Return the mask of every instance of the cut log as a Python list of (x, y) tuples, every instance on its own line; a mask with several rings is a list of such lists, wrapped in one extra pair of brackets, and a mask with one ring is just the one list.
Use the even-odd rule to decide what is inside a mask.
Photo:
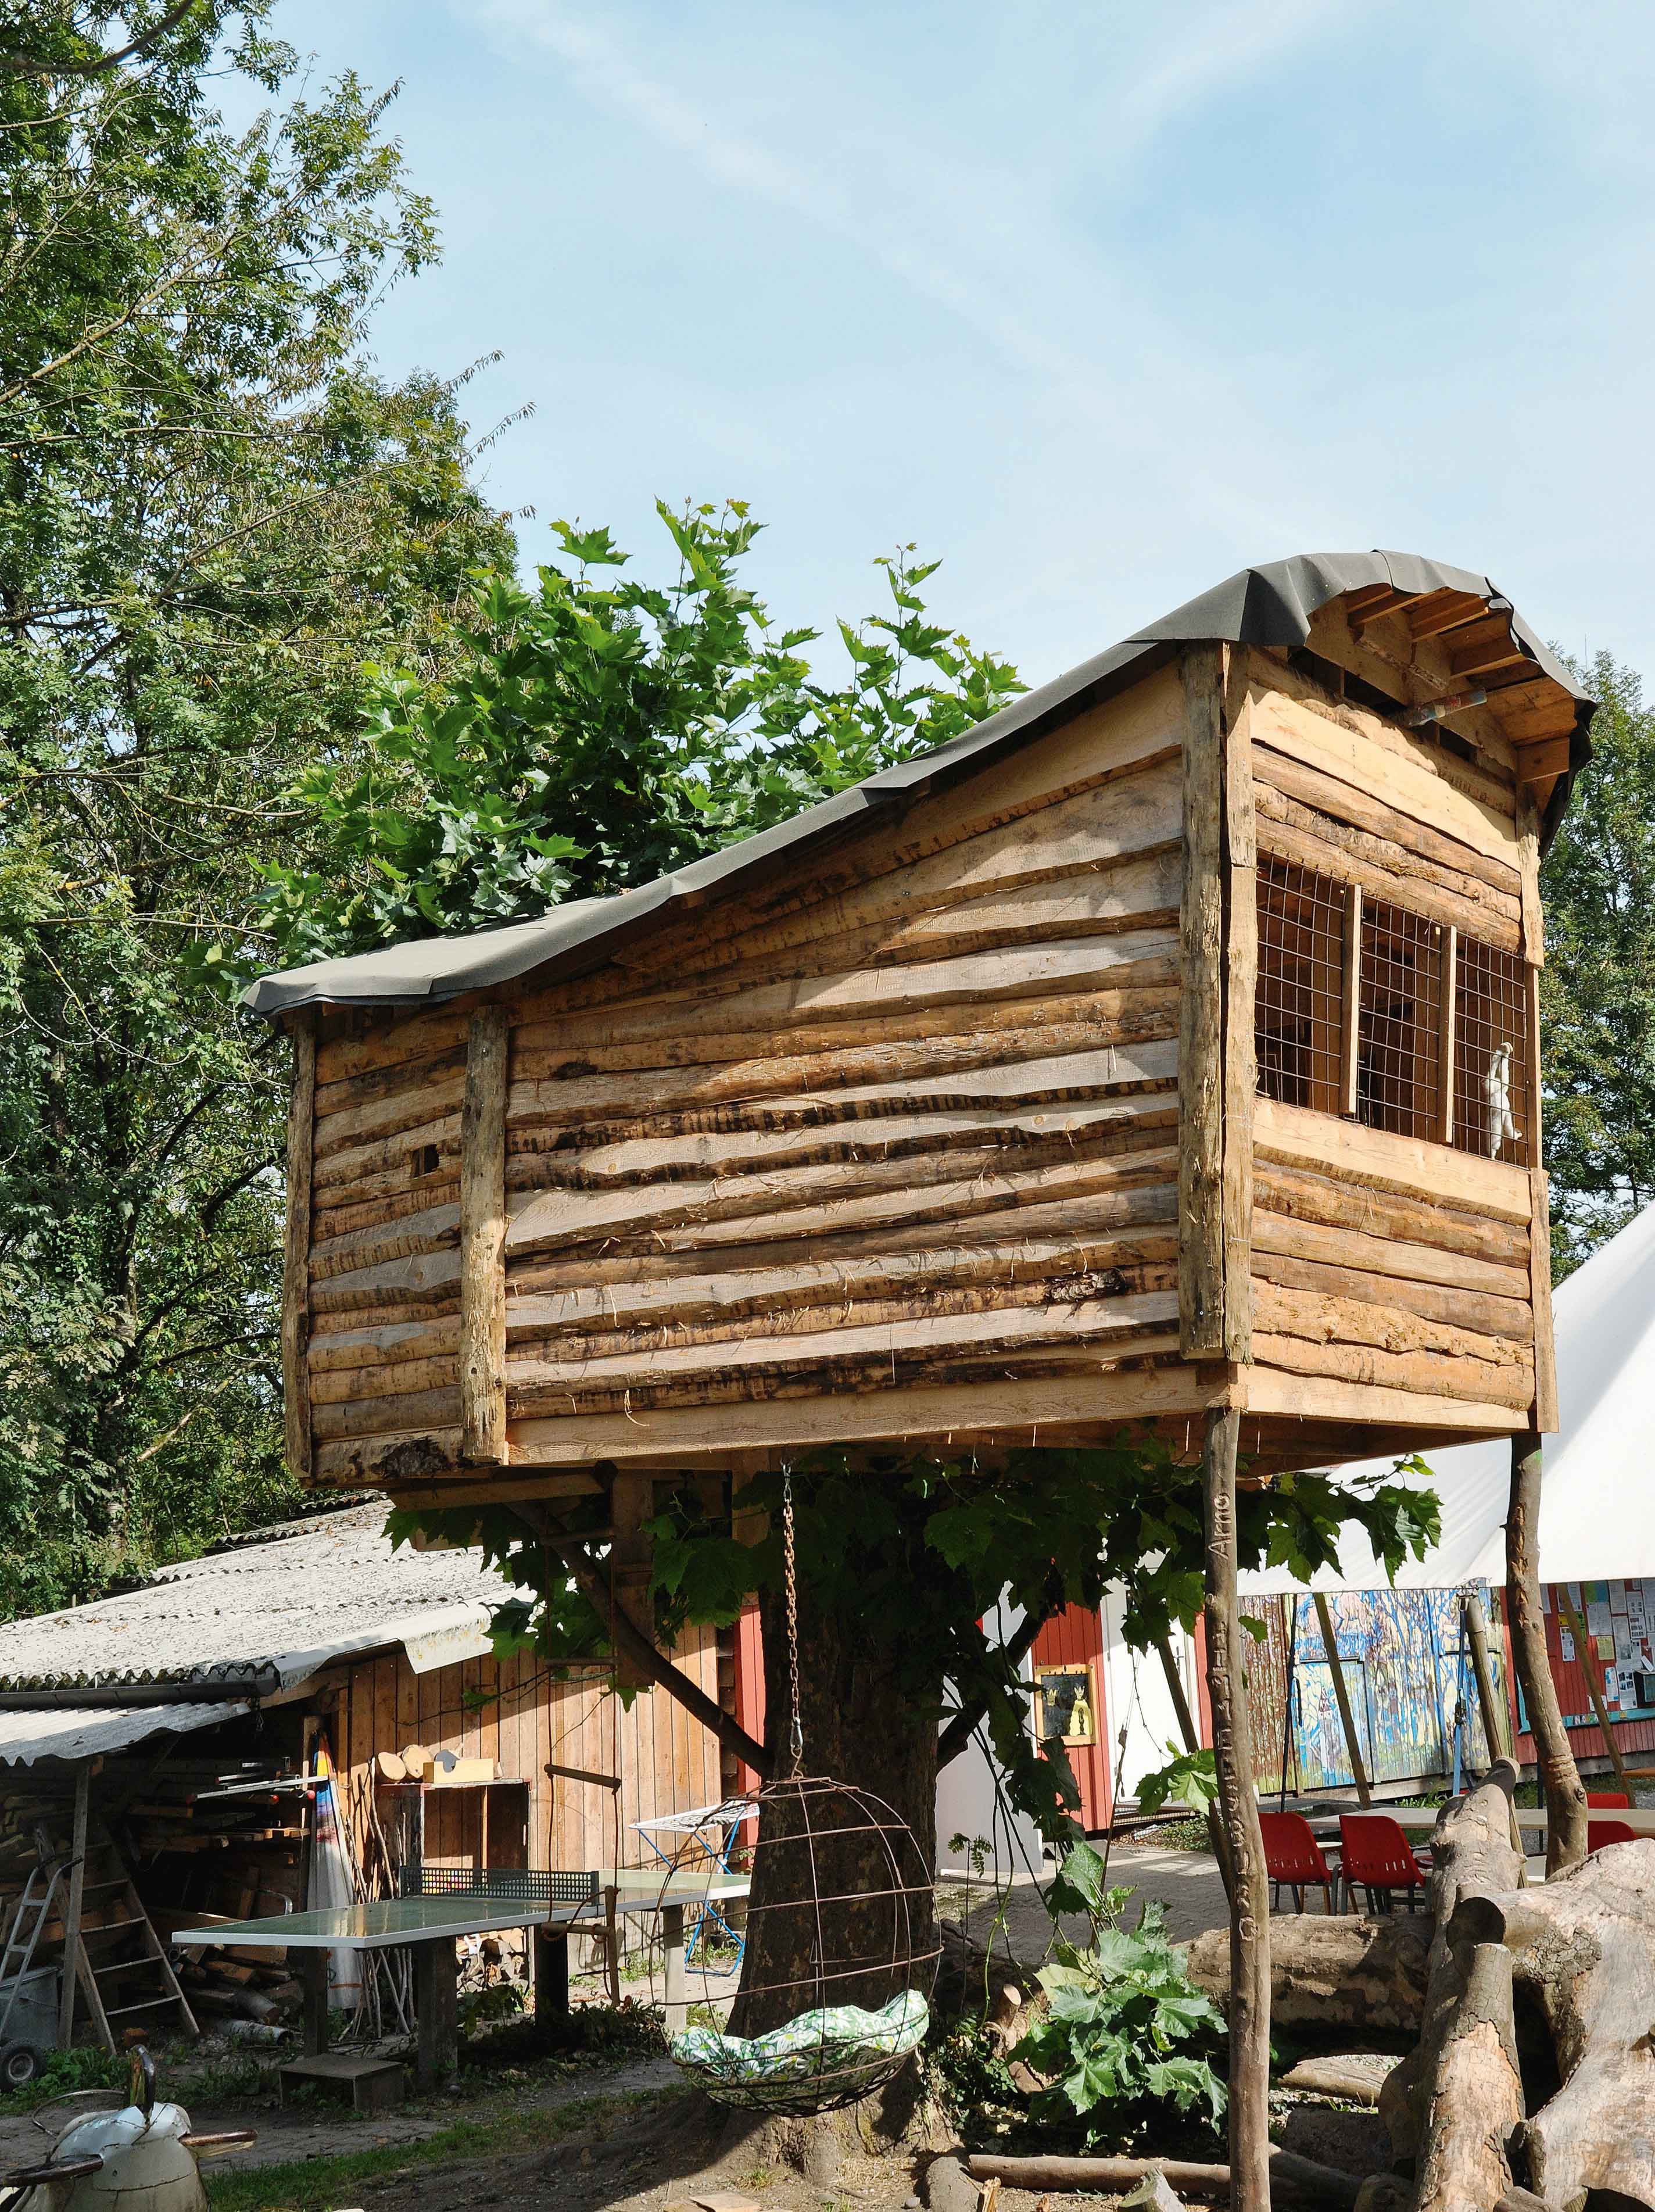
[[(1418, 1916), (1399, 1914), (1379, 1918), (1282, 1914), (1271, 1921), (1271, 2020), (1282, 2030), (1337, 2032), (1341, 2039), (1412, 2039), (1417, 2035), (1423, 2014), (1428, 1972), (1429, 1923)], [(1223, 2008), (1229, 1998), (1229, 1930), (1225, 1927), (1207, 1931), (1191, 1942), (1185, 1955), (1191, 1978)]]
[(1490, 1923), (1477, 1904), (1523, 1881), (1525, 1863), (1512, 1839), (1511, 1805), (1518, 1771), (1509, 1761), (1499, 1761), (1480, 1790), (1443, 1808), (1434, 1834), (1429, 1896), (1433, 1929), (1423, 2026), (1418, 2046), (1387, 2079), (1379, 2105), (1397, 2159), (1418, 2160), (1420, 2212), (1451, 2205), (1488, 2205), (1513, 2182), (1506, 2145), (1524, 2111), (1515, 2046), (1509, 1962), (1488, 1938)]
[[(1011, 2155), (973, 2154), (966, 2160), (966, 2171), (977, 2182), (997, 2180), (1009, 2187), (1026, 2191), (1052, 2190), (1114, 2194), (1131, 2189), (1152, 2174), (1160, 2173), (1170, 2188), (1202, 2198), (1231, 2195), (1231, 2167), (1225, 2164), (1116, 2156)], [(1284, 2185), (1318, 2201), (1354, 2209), (1361, 2185), (1355, 2176), (1271, 2146), (1268, 2157), (1271, 2187)]]
[(1282, 2076), (1282, 2087), (1301, 2094), (1336, 2099), (1377, 2108), (1383, 2084), (1398, 2063), (1391, 2054), (1354, 2053), (1304, 2059)]

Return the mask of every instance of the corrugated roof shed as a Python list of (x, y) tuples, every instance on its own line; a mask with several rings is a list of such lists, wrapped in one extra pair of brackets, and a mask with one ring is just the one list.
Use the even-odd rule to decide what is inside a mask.
[[(395, 1551), (383, 1533), (386, 1506), (380, 1499), (159, 1571), (142, 1588), (94, 1603), (0, 1626), (0, 1692), (85, 1689), (86, 1703), (55, 1711), (0, 1711), (0, 1763), (90, 1756), (155, 1734), (203, 1728), (249, 1710), (254, 1695), (298, 1684), (331, 1659), (401, 1644), (416, 1664), (462, 1657), (482, 1648), (481, 1629), (510, 1588), (469, 1551)], [(119, 1690), (171, 1684), (197, 1686), (178, 1703), (121, 1707)], [(224, 1698), (202, 1701), (199, 1686), (222, 1684)]]

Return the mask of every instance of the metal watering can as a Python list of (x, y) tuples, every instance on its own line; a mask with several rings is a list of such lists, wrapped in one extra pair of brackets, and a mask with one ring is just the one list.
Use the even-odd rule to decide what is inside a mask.
[[(179, 2105), (155, 2100), (155, 2063), (147, 2049), (141, 2045), (132, 2052), (128, 2101), (118, 2109), (83, 2112), (61, 2130), (45, 2160), (0, 2175), (0, 2212), (209, 2212), (197, 2160), (253, 2142), (257, 2134), (249, 2129), (209, 2135), (192, 2131), (188, 2113)], [(58, 2106), (91, 2097), (105, 2100), (119, 2092), (94, 2090), (53, 2100)], [(36, 2119), (45, 2133), (51, 2124)]]

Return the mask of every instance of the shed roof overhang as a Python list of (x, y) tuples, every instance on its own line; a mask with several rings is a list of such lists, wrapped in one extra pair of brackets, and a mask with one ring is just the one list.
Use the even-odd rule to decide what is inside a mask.
[(1242, 570), (1133, 635), (1036, 690), (951, 743), (870, 777), (788, 822), (646, 885), (612, 896), (570, 902), (534, 920), (490, 931), (403, 941), (379, 951), (263, 975), (245, 994), (250, 1009), (271, 1019), (309, 1007), (428, 1006), (537, 973), (547, 981), (588, 971), (666, 916), (795, 866), (808, 851), (906, 810), (918, 798), (985, 769), (1141, 679), (1187, 643), (1217, 642), (1290, 649), (1306, 646), (1320, 611), (1343, 598), (1353, 631), (1362, 639), (1395, 620), (1412, 641), (1435, 641), (1434, 665), (1425, 688), (1448, 698), (1483, 691), (1517, 750), (1552, 749), (1529, 779), (1546, 790), (1543, 843), (1561, 818), (1573, 775), (1591, 756), (1587, 730), (1597, 705), (1488, 577), (1409, 554), (1376, 550), (1367, 553), (1309, 554)]

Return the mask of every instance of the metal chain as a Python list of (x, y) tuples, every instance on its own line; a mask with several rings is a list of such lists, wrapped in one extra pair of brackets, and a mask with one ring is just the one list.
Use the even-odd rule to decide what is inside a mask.
[(791, 1468), (784, 1470), (783, 1509), (783, 1534), (791, 1691), (791, 1748), (793, 1777), (798, 1777), (802, 1769), (803, 1741), (800, 1708), (800, 1692), (797, 1579), (795, 1553), (792, 1485)]

